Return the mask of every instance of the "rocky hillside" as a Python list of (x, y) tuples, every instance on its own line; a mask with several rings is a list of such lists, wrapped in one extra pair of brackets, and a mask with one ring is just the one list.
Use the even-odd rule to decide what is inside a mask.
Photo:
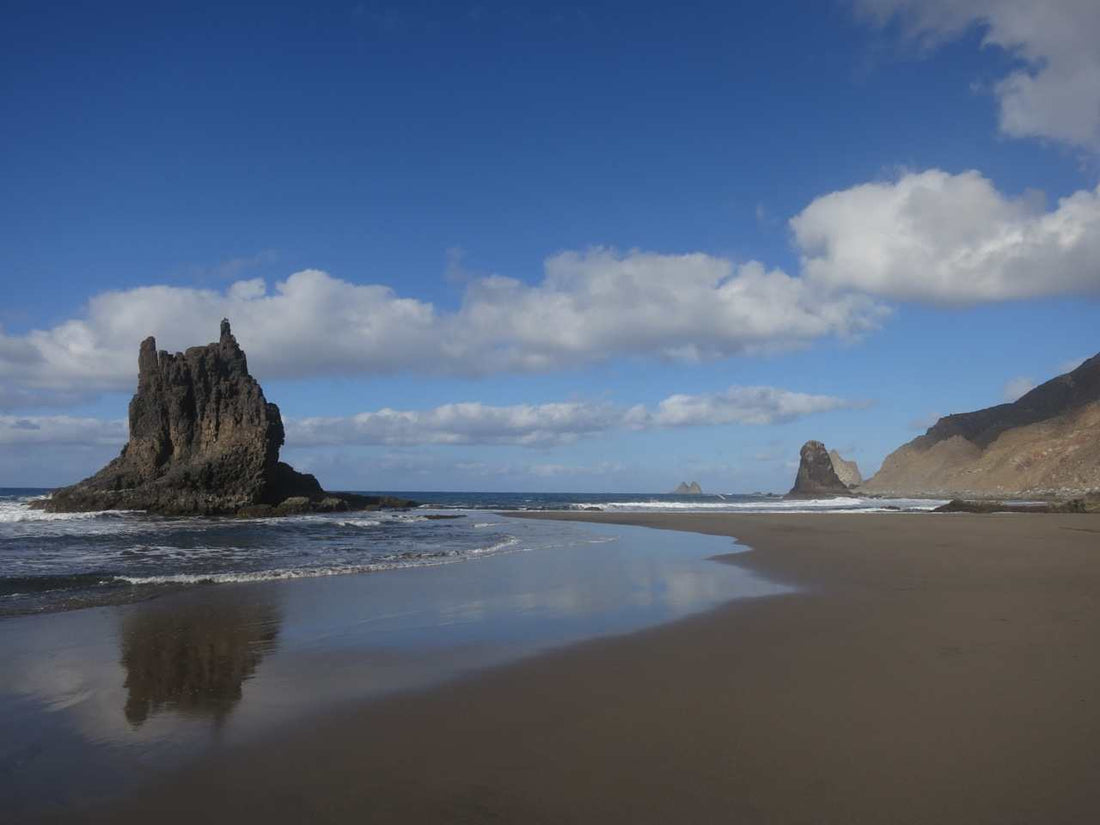
[(264, 513), (348, 508), (395, 503), (367, 497), (325, 494), (315, 476), (299, 473), (278, 459), (285, 433), (278, 406), (267, 401), (259, 384), (248, 372), (246, 357), (232, 333), (228, 321), (222, 321), (220, 341), (174, 354), (158, 350), (152, 336), (140, 343), (138, 387), (129, 407), (129, 440), (119, 456), (92, 477), (56, 492), (43, 504), (47, 510), (62, 512), (115, 509), (142, 510), (166, 515)]
[(963, 496), (1070, 495), (1100, 490), (1100, 355), (1096, 355), (1072, 371), (1048, 381), (1012, 403), (944, 417), (922, 435), (890, 454), (877, 474), (860, 491), (883, 494)]

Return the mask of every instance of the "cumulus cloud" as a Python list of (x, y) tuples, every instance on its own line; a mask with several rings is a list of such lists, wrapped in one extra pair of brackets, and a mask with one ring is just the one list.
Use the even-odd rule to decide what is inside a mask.
[(65, 416), (0, 416), (0, 445), (28, 444), (83, 445), (120, 445), (127, 440), (127, 425), (125, 421)]
[(154, 333), (160, 347), (172, 350), (195, 344), (197, 331), (216, 331), (219, 318), (229, 317), (260, 378), (292, 378), (322, 374), (371, 375), (404, 372), (469, 375), (513, 371), (543, 371), (629, 355), (699, 359), (794, 347), (825, 336), (852, 337), (876, 328), (886, 311), (864, 295), (830, 295), (800, 279), (755, 263), (736, 265), (728, 259), (701, 254), (674, 255), (594, 249), (555, 255), (546, 261), (544, 279), (534, 285), (496, 275), (472, 280), (457, 311), (441, 311), (429, 302), (403, 297), (387, 286), (352, 283), (314, 269), (298, 272), (270, 287), (261, 279), (239, 281), (224, 290), (155, 286), (96, 294), (81, 317), (21, 335), (0, 333), (0, 386), (44, 391), (122, 389), (133, 386), (137, 342)]
[(1006, 382), (1003, 389), (1003, 397), (1006, 402), (1013, 402), (1017, 400), (1035, 387), (1036, 385), (1033, 379), (1023, 376), (1019, 376), (1011, 379)]
[(801, 253), (803, 278), (824, 287), (853, 290), (899, 300), (919, 300), (942, 303), (970, 303), (1073, 293), (1100, 292), (1100, 190), (1083, 190), (1061, 199), (1053, 210), (1044, 209), (1040, 197), (1007, 197), (975, 170), (954, 174), (936, 170), (904, 174), (894, 181), (863, 184), (817, 198), (790, 222)]
[(661, 401), (652, 415), (647, 417), (647, 423), (653, 426), (668, 427), (725, 424), (767, 424), (790, 421), (812, 414), (840, 409), (850, 409), (861, 404), (831, 396), (800, 393), (769, 387), (732, 387), (723, 392), (697, 395), (675, 394)]
[(983, 31), (983, 45), (1002, 49), (1019, 60), (1018, 65), (996, 83), (994, 89), (999, 105), (999, 127), (1008, 136), (1048, 139), (1095, 151), (1100, 149), (1100, 44), (1100, 3), (1090, 0), (864, 0), (855, 0), (856, 9), (880, 25), (898, 20), (906, 33), (931, 47), (955, 38), (977, 25)]
[(476, 402), (448, 404), (424, 411), (402, 411), (390, 409), (362, 413), (348, 417), (323, 417), (292, 420), (287, 423), (288, 443), (294, 446), (361, 444), (369, 445), (474, 444), (544, 446), (571, 442), (582, 436), (604, 431), (622, 425), (622, 412), (610, 405), (575, 402), (532, 405), (491, 406)]
[[(448, 404), (425, 410), (401, 410), (385, 409), (344, 417), (318, 417), (286, 420), (287, 447), (294, 448), (357, 445), (397, 447), (419, 445), (502, 445), (545, 447), (571, 443), (579, 439), (616, 430), (641, 430), (671, 427), (740, 424), (759, 425), (782, 422), (824, 411), (862, 406), (837, 397), (805, 394), (767, 387), (733, 387), (721, 393), (698, 395), (673, 395), (659, 402), (653, 411), (641, 405), (626, 407), (604, 403), (570, 402), (497, 406), (474, 402)], [(63, 444), (122, 444), (126, 438), (126, 422), (63, 416), (0, 416), (0, 444), (52, 443)]]
[(859, 407), (865, 404), (827, 395), (812, 395), (769, 387), (732, 387), (721, 393), (694, 395), (677, 394), (661, 400), (652, 411), (641, 404), (626, 408), (604, 403), (571, 402), (534, 405), (491, 406), (475, 402), (450, 404), (423, 411), (402, 411), (387, 409), (350, 416), (293, 420), (287, 423), (288, 444), (296, 447), (351, 444), (395, 446), (429, 444), (469, 445), (477, 444), (543, 447), (573, 442), (580, 438), (618, 429), (643, 430), (674, 427), (738, 424), (759, 425), (783, 422), (826, 411)]

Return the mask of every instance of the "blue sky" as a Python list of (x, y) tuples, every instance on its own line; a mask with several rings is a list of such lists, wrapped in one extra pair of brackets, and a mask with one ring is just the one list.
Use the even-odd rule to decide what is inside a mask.
[(147, 333), (172, 350), (212, 340), (227, 313), (256, 373), (289, 422), (285, 457), (334, 488), (660, 491), (694, 478), (711, 490), (787, 489), (800, 443), (814, 436), (856, 458), (866, 474), (937, 415), (991, 405), (1099, 350), (1100, 210), (1096, 188), (1100, 111), (1100, 10), (1080, 0), (1035, 5), (1018, 0), (863, 0), (831, 3), (531, 3), (5, 4), (0, 14), (0, 278), (0, 486), (65, 484), (93, 471), (119, 448), (139, 342)]

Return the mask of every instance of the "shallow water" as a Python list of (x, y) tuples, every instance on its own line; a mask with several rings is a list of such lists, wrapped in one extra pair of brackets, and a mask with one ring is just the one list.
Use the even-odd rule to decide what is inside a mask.
[(8, 728), (0, 744), (0, 809), (15, 813), (77, 804), (125, 791), (153, 774), (214, 748), (228, 747), (339, 705), (430, 685), (580, 640), (635, 631), (705, 610), (730, 600), (781, 594), (790, 589), (709, 557), (739, 549), (729, 538), (628, 527), (509, 520), (505, 528), (542, 537), (542, 546), (460, 564), (357, 575), (200, 586), (141, 603), (10, 618), (0, 622), (0, 714)]
[(482, 493), (401, 493), (426, 505), (406, 512), (364, 512), (261, 519), (161, 518), (122, 512), (48, 514), (26, 506), (32, 495), (47, 491), (0, 490), (0, 616), (136, 601), (199, 584), (304, 578), (442, 565), (493, 555), (557, 546), (561, 528), (500, 518), (496, 510), (588, 509), (658, 512), (878, 512), (885, 509), (928, 510), (941, 502), (850, 498), (789, 501), (765, 495), (661, 495)]

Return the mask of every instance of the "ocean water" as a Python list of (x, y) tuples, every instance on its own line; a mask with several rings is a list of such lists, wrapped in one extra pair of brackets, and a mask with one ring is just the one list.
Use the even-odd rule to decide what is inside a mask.
[(570, 546), (585, 540), (559, 524), (502, 518), (496, 511), (527, 510), (565, 510), (713, 512), (870, 512), (930, 509), (941, 502), (852, 498), (792, 501), (765, 495), (659, 495), (400, 492), (423, 505), (415, 510), (307, 515), (272, 519), (166, 518), (127, 512), (49, 514), (30, 508), (27, 503), (48, 490), (0, 488), (0, 617), (141, 600), (183, 588), (224, 583), (307, 578), (449, 564), (502, 554)]

